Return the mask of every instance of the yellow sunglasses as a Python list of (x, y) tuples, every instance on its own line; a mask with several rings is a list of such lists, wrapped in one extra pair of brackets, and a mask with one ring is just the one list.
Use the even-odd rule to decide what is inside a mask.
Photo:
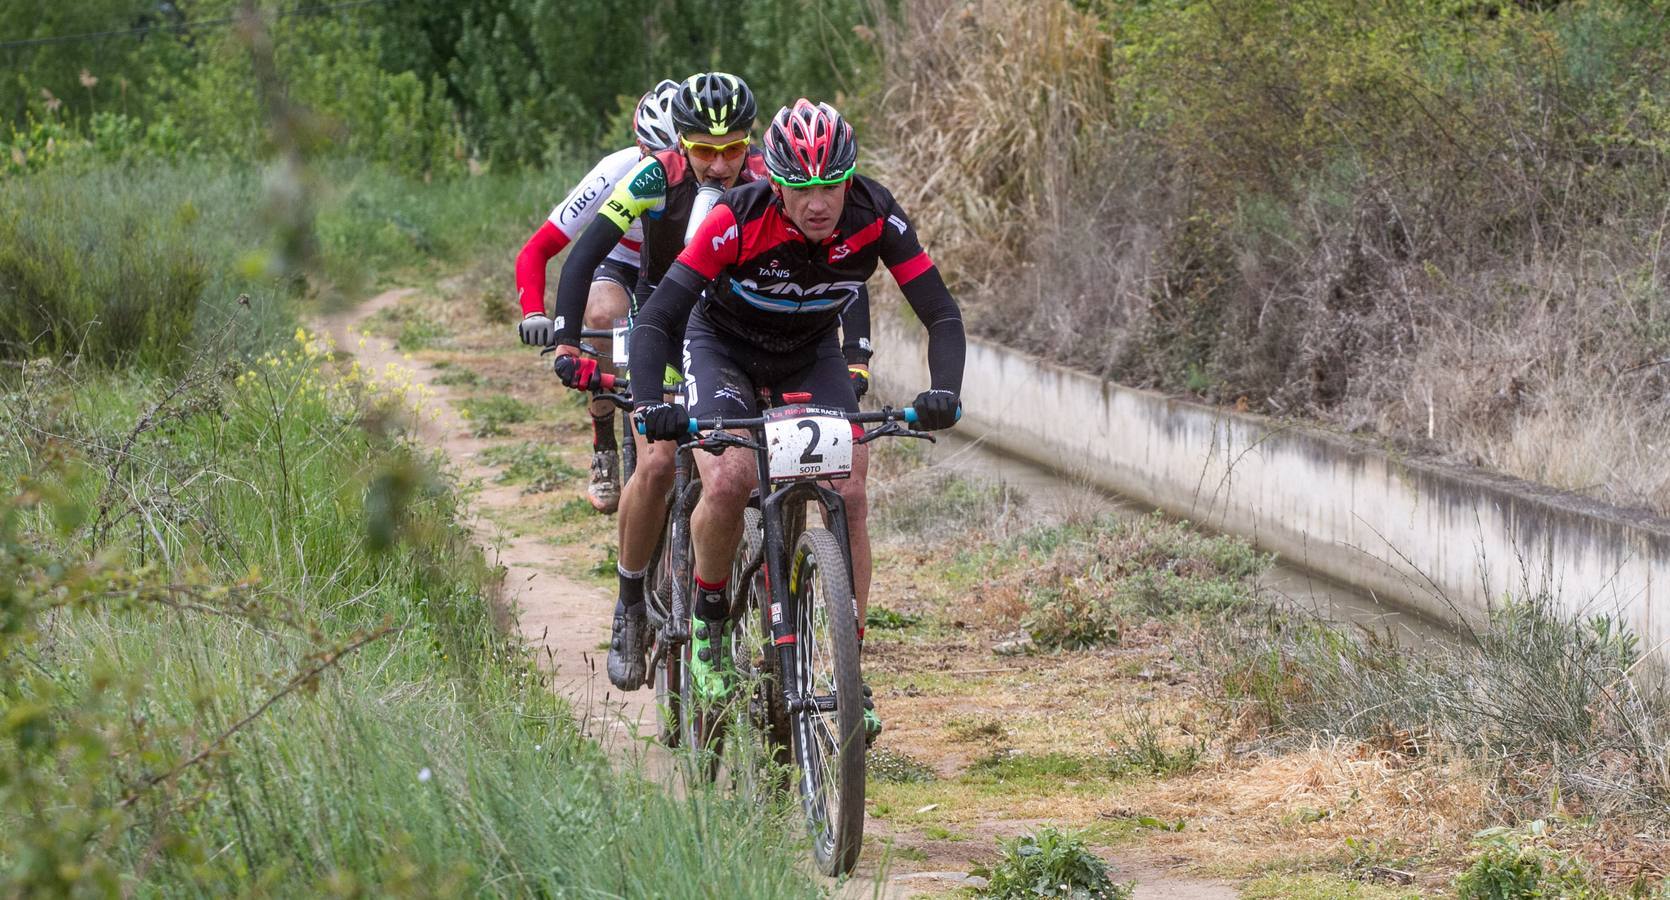
[(729, 161), (733, 161), (743, 156), (751, 142), (751, 138), (747, 137), (721, 145), (692, 141), (681, 136), (681, 143), (691, 157), (704, 162), (710, 162), (722, 157)]

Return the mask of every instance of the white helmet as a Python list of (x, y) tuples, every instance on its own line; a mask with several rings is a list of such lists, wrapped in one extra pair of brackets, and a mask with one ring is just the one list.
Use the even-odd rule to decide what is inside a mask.
[(650, 152), (668, 149), (677, 145), (677, 132), (672, 113), (672, 103), (681, 85), (671, 80), (662, 80), (639, 100), (634, 117), (635, 139)]

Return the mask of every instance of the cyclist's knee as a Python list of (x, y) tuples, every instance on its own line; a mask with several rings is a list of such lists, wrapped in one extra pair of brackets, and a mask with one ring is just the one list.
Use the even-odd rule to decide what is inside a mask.
[(718, 465), (703, 471), (703, 502), (710, 500), (724, 509), (740, 510), (747, 502), (757, 484), (757, 474), (752, 468), (745, 466)]
[(599, 280), (592, 283), (588, 296), (583, 322), (585, 327), (595, 329), (607, 329), (612, 327), (616, 319), (624, 316), (627, 305), (626, 293), (620, 286), (610, 281)]
[(607, 308), (605, 304), (592, 303), (588, 305), (583, 318), (584, 327), (588, 329), (608, 329), (613, 327), (615, 317), (612, 310)]
[(850, 521), (863, 521), (867, 515), (868, 509), (867, 489), (865, 479), (855, 473), (855, 477), (850, 478), (836, 483), (838, 491), (842, 496), (847, 515)]

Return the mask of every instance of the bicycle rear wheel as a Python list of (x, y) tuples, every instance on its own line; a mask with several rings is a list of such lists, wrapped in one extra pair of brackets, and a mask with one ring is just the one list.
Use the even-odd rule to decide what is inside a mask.
[(866, 743), (863, 728), (862, 685), (856, 627), (855, 601), (843, 547), (829, 530), (818, 527), (807, 529), (795, 543), (788, 584), (796, 617), (797, 669), (794, 693), (809, 702), (791, 715), (794, 750), (800, 771), (799, 790), (816, 864), (824, 875), (834, 877), (850, 872), (859, 857), (863, 833)]

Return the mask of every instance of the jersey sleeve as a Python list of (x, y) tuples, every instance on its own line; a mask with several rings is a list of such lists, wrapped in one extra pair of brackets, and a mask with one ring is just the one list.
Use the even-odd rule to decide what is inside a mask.
[(720, 201), (705, 217), (689, 243), (676, 259), (707, 280), (715, 279), (723, 269), (740, 261), (741, 240), (735, 213), (728, 205)]
[(627, 172), (609, 195), (601, 210), (600, 215), (614, 222), (624, 234), (636, 219), (664, 202), (667, 188), (667, 173), (663, 164), (652, 155), (642, 159)]
[(934, 266), (933, 262), (921, 245), (914, 228), (902, 209), (890, 193), (883, 192), (880, 198), (884, 217), (882, 234), (880, 240), (880, 257), (898, 284), (903, 286)]
[(551, 212), (548, 221), (570, 241), (578, 237), (598, 214), (618, 183), (635, 165), (639, 158), (636, 148), (628, 148), (609, 155), (598, 162)]

